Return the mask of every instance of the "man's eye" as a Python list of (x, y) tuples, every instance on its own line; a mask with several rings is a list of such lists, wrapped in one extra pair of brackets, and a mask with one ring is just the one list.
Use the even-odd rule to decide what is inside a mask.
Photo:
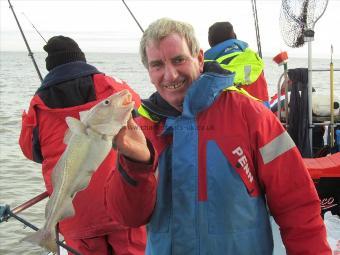
[(185, 59), (181, 57), (179, 58), (175, 58), (174, 61), (175, 64), (180, 64), (184, 62), (185, 60)]
[(162, 65), (162, 63), (160, 62), (153, 62), (149, 64), (150, 68), (154, 68), (159, 69)]
[(104, 100), (103, 103), (105, 105), (109, 105), (110, 103), (110, 101), (108, 100)]

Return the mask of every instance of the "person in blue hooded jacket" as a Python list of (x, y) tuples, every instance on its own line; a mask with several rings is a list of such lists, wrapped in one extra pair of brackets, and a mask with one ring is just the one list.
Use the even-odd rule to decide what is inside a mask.
[(245, 95), (233, 85), (234, 73), (223, 69), (215, 62), (204, 62), (203, 51), (200, 47), (191, 24), (162, 17), (150, 24), (143, 34), (140, 44), (141, 59), (156, 90), (148, 99), (143, 100), (138, 112), (140, 116), (129, 120), (127, 127), (122, 129), (114, 139), (118, 154), (117, 170), (110, 173), (105, 186), (105, 204), (108, 213), (114, 216), (123, 225), (134, 227), (147, 224), (147, 242), (145, 255), (273, 255), (273, 238), (267, 206), (280, 227), (281, 236), (288, 255), (332, 255), (326, 239), (326, 231), (320, 213), (320, 202), (315, 187), (299, 152), (284, 128), (268, 108)]
[(264, 65), (262, 60), (258, 55), (258, 54), (249, 48), (247, 43), (238, 39), (230, 22), (216, 22), (209, 28), (208, 37), (209, 45), (212, 47), (204, 53), (205, 61), (216, 61), (220, 64), (222, 68), (229, 70), (236, 73), (234, 81), (234, 85), (244, 89), (254, 97), (262, 101), (265, 105), (269, 106), (269, 99), (266, 80), (263, 73)]

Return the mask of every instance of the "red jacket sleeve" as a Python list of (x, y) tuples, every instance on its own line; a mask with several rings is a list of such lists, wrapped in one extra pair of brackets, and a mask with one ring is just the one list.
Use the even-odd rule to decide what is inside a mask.
[(279, 225), (282, 239), (284, 243), (288, 254), (321, 255), (332, 254), (327, 242), (325, 227), (320, 214), (321, 213), (320, 202), (315, 187), (301, 156), (293, 141), (276, 118), (268, 109), (259, 113), (265, 118), (257, 118), (253, 115), (253, 134), (249, 137), (256, 137), (252, 140), (255, 162), (258, 167), (257, 171), (259, 180), (265, 192), (269, 208), (275, 220)]
[(150, 165), (132, 161), (121, 155), (119, 157), (119, 162), (116, 170), (108, 177), (105, 189), (105, 204), (109, 214), (113, 218), (122, 224), (132, 227), (138, 227), (147, 223), (153, 211), (156, 199), (156, 191), (157, 187), (155, 175), (155, 171), (157, 162), (157, 157), (150, 142), (149, 147), (152, 152), (152, 159)]
[(22, 126), (19, 138), (19, 144), (21, 149), (23, 153), (28, 159), (33, 160), (33, 132), (37, 125), (37, 122), (36, 113), (32, 103), (31, 104), (28, 111), (29, 112), (23, 111), (22, 116)]
[(159, 135), (163, 128), (163, 124), (161, 123), (156, 124), (144, 118), (140, 117), (135, 119), (136, 123), (140, 126), (147, 140), (151, 155), (151, 162), (148, 164), (139, 163), (128, 159), (120, 155), (117, 168), (108, 178), (106, 183), (105, 192), (106, 199), (105, 204), (109, 213), (114, 219), (122, 224), (132, 227), (140, 226), (145, 224), (149, 221), (154, 209), (156, 201), (157, 186), (156, 169), (158, 165), (158, 157), (166, 147), (171, 143), (171, 136), (161, 136)]

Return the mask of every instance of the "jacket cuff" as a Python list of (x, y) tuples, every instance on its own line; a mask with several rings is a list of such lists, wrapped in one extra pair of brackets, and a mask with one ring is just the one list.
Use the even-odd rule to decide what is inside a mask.
[(157, 159), (158, 158), (156, 154), (155, 150), (152, 144), (148, 139), (147, 142), (147, 146), (150, 152), (150, 161), (146, 163), (142, 162), (136, 161), (121, 154), (119, 155), (118, 166), (118, 170), (125, 181), (134, 186), (137, 186), (140, 179), (141, 180), (146, 178), (150, 175), (148, 174), (154, 173), (156, 169)]

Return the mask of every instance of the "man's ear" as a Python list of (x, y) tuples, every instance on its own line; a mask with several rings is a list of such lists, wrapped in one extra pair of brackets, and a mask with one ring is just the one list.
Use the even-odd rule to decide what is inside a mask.
[(199, 70), (201, 74), (203, 72), (204, 62), (204, 53), (203, 49), (200, 49), (198, 56), (199, 66)]

